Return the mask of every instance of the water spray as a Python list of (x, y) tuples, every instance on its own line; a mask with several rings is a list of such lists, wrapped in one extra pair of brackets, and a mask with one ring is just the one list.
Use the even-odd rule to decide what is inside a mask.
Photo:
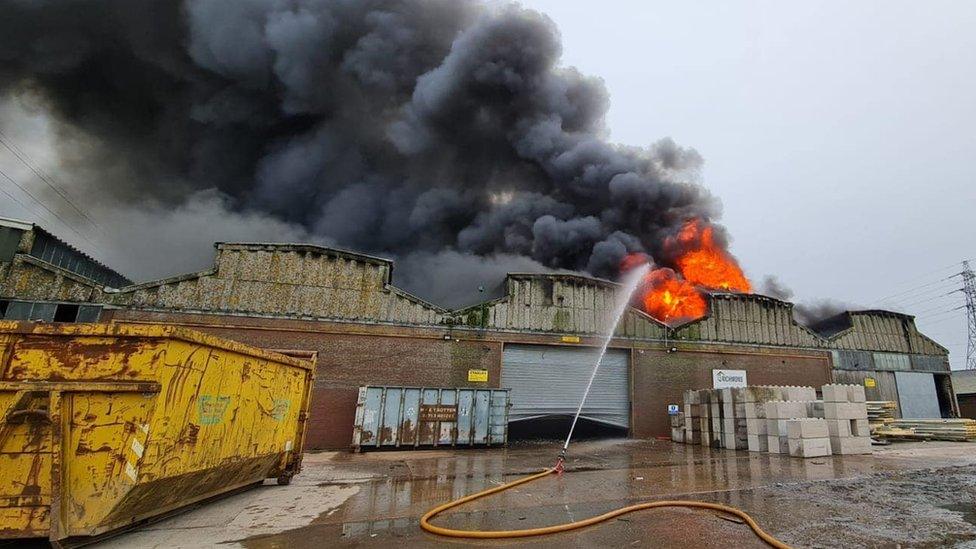
[(558, 456), (554, 468), (559, 475), (563, 472), (565, 459), (571, 439), (583, 407), (587, 398), (605, 353), (621, 319), (629, 306), (632, 297), (638, 286), (650, 268), (650, 264), (644, 263), (627, 272), (623, 278), (622, 291), (613, 311), (612, 321), (598, 353), (594, 366), (583, 394), (563, 446)]

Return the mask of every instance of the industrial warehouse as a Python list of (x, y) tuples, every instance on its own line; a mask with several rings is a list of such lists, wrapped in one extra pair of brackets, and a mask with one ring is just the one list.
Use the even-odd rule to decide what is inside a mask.
[[(91, 322), (156, 323), (189, 328), (260, 348), (314, 351), (318, 356), (305, 445), (309, 450), (349, 448), (353, 443), (360, 392), (362, 387), (502, 388), (511, 390), (507, 429), (514, 439), (552, 430), (552, 420), (572, 418), (579, 400), (575, 388), (585, 385), (604, 334), (609, 330), (612, 304), (620, 299), (618, 283), (572, 274), (509, 273), (498, 297), (457, 310), (446, 310), (393, 286), (393, 261), (358, 253), (304, 244), (218, 243), (212, 269), (138, 284), (85, 256), (36, 224), (0, 220), (0, 309), (5, 319), (51, 322)], [(812, 386), (839, 383), (863, 385), (868, 400), (897, 402), (896, 419), (960, 417), (946, 349), (917, 330), (912, 316), (880, 310), (850, 311), (807, 327), (794, 321), (793, 304), (759, 294), (707, 293), (708, 311), (703, 318), (672, 327), (630, 307), (616, 329), (580, 417), (593, 433), (642, 439), (670, 436), (669, 406), (681, 405), (684, 391), (713, 386), (713, 377), (724, 370), (744, 372), (749, 385)]]

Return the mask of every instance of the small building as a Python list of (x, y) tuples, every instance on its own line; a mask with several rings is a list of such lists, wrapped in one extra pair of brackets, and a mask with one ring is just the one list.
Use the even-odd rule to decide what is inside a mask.
[(976, 370), (952, 371), (952, 382), (958, 402), (960, 414), (959, 415), (964, 418), (976, 419)]

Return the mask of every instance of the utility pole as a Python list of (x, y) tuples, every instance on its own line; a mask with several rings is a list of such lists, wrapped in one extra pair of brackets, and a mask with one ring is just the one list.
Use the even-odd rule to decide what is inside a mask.
[(965, 295), (966, 303), (968, 327), (968, 335), (966, 369), (970, 370), (976, 370), (976, 276), (970, 266), (968, 261), (963, 261), (963, 291)]

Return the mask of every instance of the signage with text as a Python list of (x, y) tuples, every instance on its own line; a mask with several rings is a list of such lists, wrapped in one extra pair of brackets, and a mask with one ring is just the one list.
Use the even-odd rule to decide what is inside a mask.
[(747, 387), (747, 382), (746, 371), (742, 370), (736, 370), (717, 369), (712, 370), (713, 376), (713, 388), (717, 389), (739, 387)]

